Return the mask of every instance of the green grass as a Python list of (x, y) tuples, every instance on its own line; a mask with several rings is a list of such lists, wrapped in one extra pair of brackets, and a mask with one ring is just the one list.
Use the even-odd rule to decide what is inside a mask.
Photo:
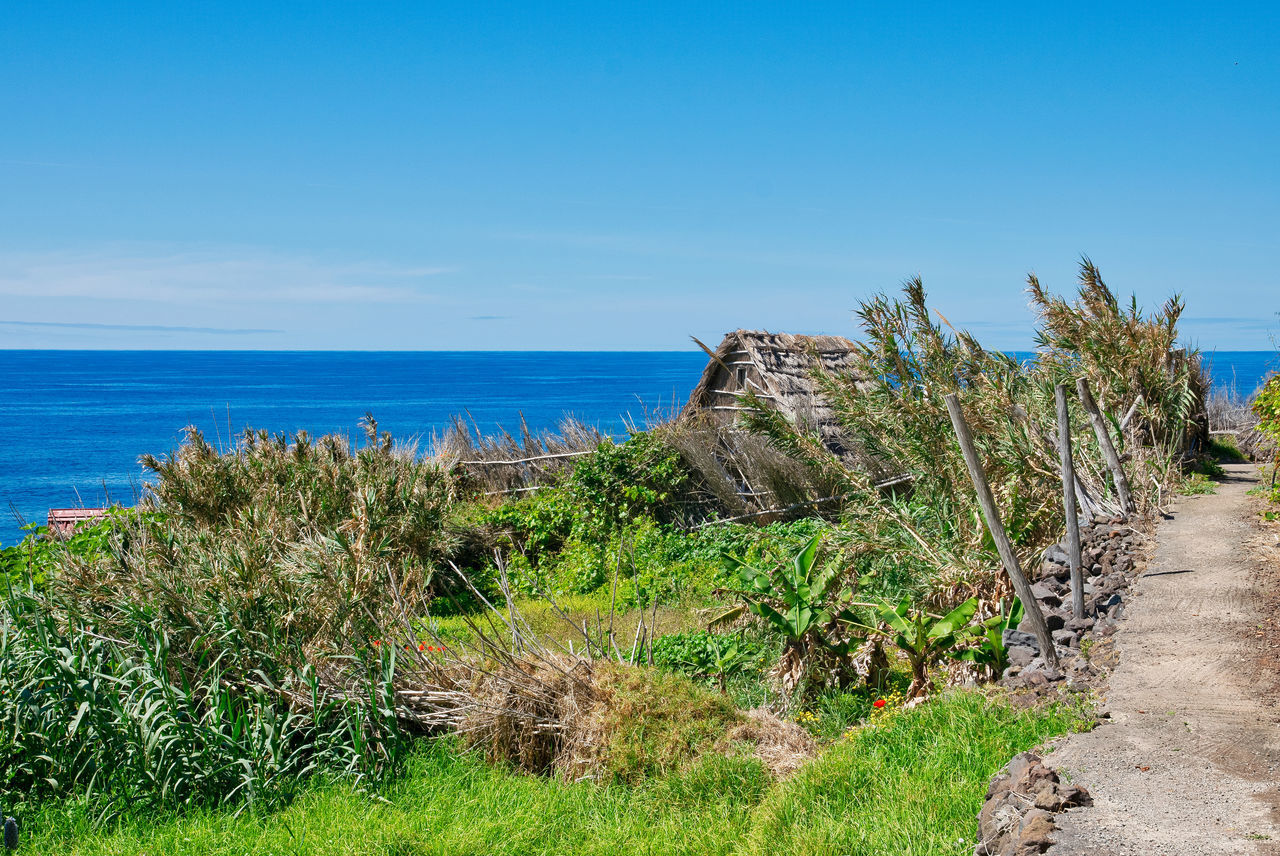
[(405, 777), (375, 798), (338, 784), (316, 785), (288, 808), (262, 817), (213, 811), (123, 818), (107, 829), (94, 830), (87, 805), (55, 804), (25, 820), (23, 852), (96, 856), (205, 854), (327, 856), (408, 856), (412, 854), (805, 854), (957, 854), (971, 852), (976, 816), (989, 780), (1013, 755), (1078, 726), (1081, 718), (1066, 709), (1023, 711), (973, 692), (954, 692), (838, 741), (786, 783), (772, 783), (757, 761), (743, 757), (705, 756), (690, 768), (630, 787), (558, 782), (493, 768), (443, 742), (417, 752)]
[(742, 852), (778, 854), (959, 854), (972, 852), (977, 815), (989, 780), (1013, 755), (1081, 725), (1082, 718), (1064, 709), (1030, 713), (970, 692), (953, 692), (939, 701), (889, 719), (885, 724), (858, 732), (854, 738), (842, 740), (769, 796), (755, 812), (748, 846)]
[(1210, 438), (1208, 446), (1208, 454), (1220, 461), (1236, 463), (1247, 462), (1248, 458), (1239, 448), (1235, 438), (1230, 435), (1220, 435)]
[(1211, 495), (1216, 494), (1216, 484), (1209, 476), (1199, 472), (1193, 472), (1184, 479), (1179, 488), (1179, 492), (1183, 495)]
[[(534, 634), (542, 641), (564, 645), (570, 641), (579, 646), (583, 641), (580, 628), (584, 620), (592, 633), (596, 632), (598, 619), (608, 629), (611, 603), (608, 590), (584, 594), (570, 594), (556, 597), (556, 604), (569, 620), (556, 613), (548, 601), (534, 598), (515, 598), (516, 609)], [(648, 632), (652, 632), (655, 624), (658, 636), (700, 628), (703, 622), (691, 607), (658, 605), (655, 621), (652, 609), (616, 607), (613, 622), (614, 634), (620, 648), (625, 644), (629, 656), (639, 621), (643, 618)], [(467, 621), (477, 622), (487, 630), (488, 626), (483, 614), (478, 612), (464, 617), (459, 615), (433, 616), (430, 620), (435, 633), (445, 642), (461, 642), (475, 637)], [(426, 628), (423, 628), (423, 639), (427, 638)]]

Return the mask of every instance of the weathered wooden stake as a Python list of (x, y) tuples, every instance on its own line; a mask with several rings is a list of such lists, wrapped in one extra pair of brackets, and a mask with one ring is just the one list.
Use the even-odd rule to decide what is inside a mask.
[(1050, 670), (1058, 669), (1058, 659), (1052, 638), (1039, 605), (1032, 593), (1030, 584), (1023, 572), (1014, 553), (1001, 519), (979, 458), (969, 429), (956, 395), (952, 393), (945, 396), (946, 404), (987, 524), (1004, 566), (1039, 644), (1042, 656)]
[(1076, 481), (1073, 462), (1070, 421), (1065, 386), (1059, 383), (1055, 387), (1055, 398), (1058, 428), (1058, 443), (1060, 458), (1067, 537), (1067, 546), (1072, 588), (1072, 606), (1074, 618), (1084, 619), (1083, 573), (1081, 567), (1081, 549), (1075, 485)]
[(1077, 388), (1081, 402), (1088, 415), (1101, 450), (1115, 482), (1116, 490), (1122, 511), (1126, 514), (1132, 514), (1136, 509), (1130, 492), (1130, 488), (1104, 418), (1091, 392), (1087, 379), (1082, 377), (1077, 379)]

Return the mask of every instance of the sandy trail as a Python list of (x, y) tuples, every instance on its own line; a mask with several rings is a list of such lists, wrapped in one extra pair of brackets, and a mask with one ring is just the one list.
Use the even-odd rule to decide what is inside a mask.
[(1121, 657), (1101, 704), (1113, 720), (1088, 734), (1072, 735), (1059, 744), (1046, 761), (1074, 783), (1084, 784), (1094, 796), (1094, 807), (1073, 810), (1060, 817), (1052, 854), (1160, 854), (1165, 855), (1273, 853), (1280, 834), (1273, 812), (1278, 796), (1275, 772), (1280, 761), (1280, 738), (1274, 710), (1266, 705), (1274, 684), (1259, 679), (1257, 650), (1246, 641), (1264, 621), (1253, 586), (1259, 581), (1258, 564), (1250, 545), (1256, 534), (1248, 490), (1257, 482), (1257, 470), (1251, 465), (1230, 465), (1216, 495), (1181, 499), (1172, 519), (1161, 522), (1151, 563), (1134, 585), (1126, 608), (1128, 616), (1114, 637)]

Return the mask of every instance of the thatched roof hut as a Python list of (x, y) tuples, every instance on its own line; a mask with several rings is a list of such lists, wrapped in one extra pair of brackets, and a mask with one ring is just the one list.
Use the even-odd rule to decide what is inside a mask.
[(774, 406), (789, 419), (801, 426), (816, 430), (833, 451), (844, 452), (847, 448), (834, 413), (821, 397), (813, 374), (818, 362), (830, 372), (849, 372), (854, 364), (852, 341), (838, 336), (810, 336), (747, 330), (737, 330), (727, 334), (714, 352), (703, 345), (710, 358), (699, 382), (692, 392), (681, 416), (703, 414), (722, 424), (732, 424), (741, 412), (749, 409), (740, 402), (748, 390)]

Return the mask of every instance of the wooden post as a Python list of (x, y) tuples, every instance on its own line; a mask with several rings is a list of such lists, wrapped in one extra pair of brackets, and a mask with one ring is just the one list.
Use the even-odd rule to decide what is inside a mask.
[(1126, 514), (1132, 514), (1136, 509), (1130, 491), (1129, 484), (1124, 472), (1104, 418), (1091, 392), (1087, 379), (1082, 377), (1077, 379), (1077, 389), (1082, 403), (1088, 415), (1101, 450), (1115, 482), (1117, 495), (1122, 511)]
[(1041, 654), (1050, 670), (1058, 670), (1058, 660), (1053, 641), (1039, 604), (1031, 592), (1031, 587), (1016, 558), (1001, 519), (956, 394), (952, 393), (945, 396), (945, 401), (989, 530), (1005, 568), (1041, 648)]
[(1055, 387), (1055, 398), (1058, 427), (1058, 437), (1067, 539), (1067, 549), (1072, 587), (1072, 606), (1074, 618), (1084, 619), (1084, 599), (1080, 536), (1075, 487), (1075, 476), (1072, 451), (1070, 421), (1065, 386), (1059, 383)]

